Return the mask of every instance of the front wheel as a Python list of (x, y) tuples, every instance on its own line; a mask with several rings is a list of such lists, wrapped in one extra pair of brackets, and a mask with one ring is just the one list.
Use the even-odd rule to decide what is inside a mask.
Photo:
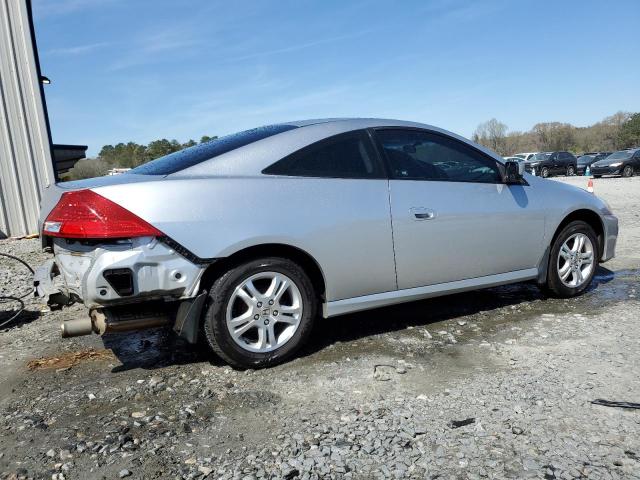
[(540, 176), (544, 178), (548, 178), (550, 173), (550, 172), (548, 167), (542, 167), (542, 169), (540, 171)]
[(622, 175), (622, 176), (627, 178), (633, 176), (633, 167), (630, 165), (626, 165), (623, 170)]
[(285, 258), (270, 257), (250, 261), (232, 268), (214, 282), (210, 290), (203, 328), (208, 344), (214, 352), (231, 365), (238, 368), (259, 368), (273, 366), (289, 358), (304, 344), (312, 329), (318, 306), (317, 296), (308, 277), (299, 265)]
[(547, 286), (551, 293), (564, 298), (572, 297), (580, 294), (588, 287), (592, 280), (598, 265), (598, 243), (596, 234), (590, 225), (582, 221), (572, 221), (556, 237), (551, 248), (547, 276)]

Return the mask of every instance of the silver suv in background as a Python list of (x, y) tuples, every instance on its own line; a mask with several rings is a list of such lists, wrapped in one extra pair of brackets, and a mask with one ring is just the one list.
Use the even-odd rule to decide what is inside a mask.
[(602, 200), (580, 189), (525, 174), (522, 162), (506, 162), (494, 152), (440, 128), (412, 122), (374, 119), (337, 119), (291, 122), (240, 132), (174, 153), (136, 168), (125, 174), (59, 184), (48, 189), (41, 205), (43, 247), (52, 250), (55, 257), (37, 270), (35, 277), (37, 293), (52, 302), (81, 301), (88, 307), (89, 316), (63, 323), (64, 336), (134, 330), (167, 324), (191, 343), (202, 335), (213, 351), (235, 367), (265, 367), (290, 358), (308, 338), (318, 317), (327, 317), (456, 292), (531, 280), (561, 298), (579, 295), (589, 286), (599, 263), (614, 257), (618, 220)]

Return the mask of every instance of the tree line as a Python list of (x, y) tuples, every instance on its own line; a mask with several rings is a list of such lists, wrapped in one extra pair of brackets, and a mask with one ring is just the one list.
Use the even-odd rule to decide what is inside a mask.
[[(79, 161), (67, 175), (65, 179), (73, 180), (106, 175), (111, 168), (132, 168), (163, 156), (199, 144), (191, 139), (184, 143), (180, 143), (176, 140), (159, 139), (150, 142), (146, 145), (132, 142), (103, 146), (97, 157)], [(200, 143), (204, 143), (219, 137), (206, 135), (201, 137)]]
[(551, 151), (569, 151), (577, 154), (585, 152), (602, 151), (614, 151), (634, 147), (640, 147), (640, 113), (618, 112), (588, 127), (576, 127), (568, 123), (554, 122), (537, 123), (527, 132), (509, 131), (507, 125), (494, 118), (480, 124), (476, 129), (472, 137), (474, 141), (491, 149), (504, 156), (520, 152)]
[[(588, 127), (576, 127), (568, 123), (554, 122), (538, 123), (530, 130), (525, 132), (509, 131), (507, 125), (494, 118), (480, 124), (473, 134), (472, 139), (504, 156), (520, 152), (545, 151), (570, 151), (574, 153), (581, 153), (591, 151), (613, 151), (636, 146), (640, 147), (640, 113), (618, 112)], [(111, 168), (132, 168), (157, 158), (197, 144), (193, 139), (181, 144), (176, 140), (158, 139), (145, 145), (132, 142), (103, 146), (96, 158), (79, 161), (73, 169), (67, 174), (65, 179), (79, 179), (105, 175)], [(203, 143), (218, 137), (203, 136), (198, 143)]]

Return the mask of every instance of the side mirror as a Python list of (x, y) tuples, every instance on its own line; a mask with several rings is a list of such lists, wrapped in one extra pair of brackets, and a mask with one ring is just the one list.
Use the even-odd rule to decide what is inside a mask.
[(508, 161), (505, 164), (505, 183), (510, 184), (518, 184), (522, 183), (524, 173), (525, 169), (524, 162)]

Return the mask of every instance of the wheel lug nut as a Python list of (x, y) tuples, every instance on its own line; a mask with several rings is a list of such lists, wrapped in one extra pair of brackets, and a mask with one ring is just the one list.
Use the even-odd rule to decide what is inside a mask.
[(257, 320), (259, 319), (259, 315), (257, 313), (255, 316), (254, 314), (254, 319)]
[(273, 299), (272, 301), (271, 299), (269, 302), (269, 305), (273, 305), (274, 303)]
[(264, 325), (269, 325), (269, 320), (267, 319), (264, 320)]
[(274, 310), (273, 313), (274, 316), (277, 316), (278, 315), (278, 311), (276, 310)]
[(262, 302), (258, 302), (257, 305), (258, 308), (262, 307)]

